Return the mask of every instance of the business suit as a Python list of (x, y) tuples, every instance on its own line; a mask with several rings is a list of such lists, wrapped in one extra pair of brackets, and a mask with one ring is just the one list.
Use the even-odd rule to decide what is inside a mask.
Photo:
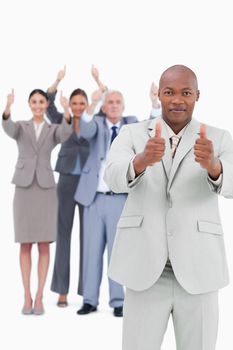
[[(108, 194), (97, 192), (99, 181), (101, 162), (105, 159), (109, 149), (110, 143), (110, 133), (106, 123), (106, 117), (95, 116), (90, 122), (85, 122), (82, 117), (80, 121), (80, 135), (89, 141), (90, 145), (90, 153), (82, 172), (79, 185), (75, 194), (75, 200), (85, 206), (84, 213), (84, 249), (83, 272), (84, 302), (92, 305), (96, 307), (98, 304), (100, 283), (101, 283), (103, 263), (103, 254), (106, 244), (108, 248), (108, 259), (110, 259), (113, 242), (115, 235), (116, 225), (124, 205), (126, 194)], [(109, 279), (110, 301), (110, 306), (114, 308), (122, 306), (124, 296), (123, 287)], [(120, 122), (120, 127), (125, 124), (137, 122), (136, 117), (123, 117)]]
[(4, 131), (12, 138), (16, 140), (19, 153), (15, 171), (12, 181), (16, 186), (14, 201), (14, 211), (15, 241), (22, 243), (52, 241), (56, 240), (56, 208), (57, 204), (56, 191), (56, 185), (50, 163), (51, 152), (57, 144), (66, 140), (70, 135), (72, 131), (71, 126), (63, 119), (61, 125), (49, 125), (46, 121), (43, 127), (40, 135), (37, 141), (33, 123), (34, 120), (13, 122), (10, 117), (7, 120), (3, 119), (2, 123)]
[[(76, 205), (78, 205), (80, 231), (79, 268), (78, 294), (82, 295), (82, 257), (83, 251), (82, 247), (83, 235), (83, 206), (74, 200), (74, 194), (79, 182), (81, 169), (83, 168), (89, 152), (89, 147), (88, 142), (84, 139), (78, 136), (74, 130), (71, 135), (61, 146), (55, 168), (59, 175), (57, 190), (58, 200), (58, 215), (57, 234), (56, 249), (52, 281), (51, 290), (60, 294), (68, 294), (70, 278), (70, 254), (71, 236), (75, 211)], [(61, 123), (62, 115), (57, 109), (54, 103), (56, 93), (48, 93), (49, 101), (49, 106), (47, 110), (47, 116), (52, 123)], [(78, 161), (79, 169), (76, 169), (76, 162)]]
[[(195, 300), (200, 294), (204, 299), (206, 295), (216, 301), (216, 291), (228, 284), (228, 272), (224, 246), (223, 233), (218, 206), (217, 193), (231, 199), (233, 195), (233, 145), (231, 137), (228, 132), (207, 125), (207, 134), (209, 139), (213, 141), (216, 156), (221, 160), (223, 171), (222, 183), (216, 187), (208, 178), (207, 173), (194, 159), (193, 147), (198, 136), (200, 123), (193, 119), (186, 128), (173, 160), (171, 155), (170, 144), (166, 128), (162, 127), (162, 136), (166, 142), (165, 154), (161, 161), (148, 168), (132, 182), (128, 182), (129, 167), (134, 156), (143, 151), (146, 143), (149, 138), (154, 136), (155, 121), (144, 122), (139, 124), (125, 127), (113, 144), (109, 153), (108, 158), (105, 179), (112, 190), (118, 193), (129, 191), (128, 197), (119, 222), (109, 269), (109, 276), (113, 279), (127, 287), (130, 302), (126, 304), (126, 309), (132, 311), (130, 304), (132, 300), (139, 300), (142, 295), (149, 298), (155, 287), (161, 280), (166, 281), (166, 274), (173, 274), (172, 278), (180, 295), (184, 294)], [(126, 317), (124, 332), (124, 342), (123, 349), (130, 349), (137, 345), (136, 349), (152, 349), (153, 343), (146, 343), (142, 344), (136, 336), (134, 346), (129, 339), (128, 334), (130, 330), (129, 323)], [(182, 330), (189, 321), (186, 317), (183, 321), (183, 328), (174, 325), (179, 329), (177, 339), (178, 349), (185, 349), (181, 339)], [(213, 349), (215, 333), (206, 347), (194, 344), (192, 349)], [(174, 272), (169, 272), (164, 268), (169, 257)], [(158, 344), (154, 349), (159, 349), (165, 329), (162, 329), (159, 340), (152, 339)], [(216, 332), (217, 320), (209, 334)], [(162, 326), (166, 328), (167, 318)]]

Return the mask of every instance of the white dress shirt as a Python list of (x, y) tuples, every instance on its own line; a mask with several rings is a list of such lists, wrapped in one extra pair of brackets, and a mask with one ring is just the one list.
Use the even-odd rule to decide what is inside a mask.
[[(106, 192), (110, 191), (110, 189), (105, 182), (103, 178), (104, 178), (104, 174), (106, 166), (106, 160), (108, 151), (105, 155), (105, 157), (101, 162), (101, 164), (99, 174), (99, 180), (97, 188), (97, 192)], [(111, 128), (114, 126), (118, 127), (117, 128), (116, 132), (118, 134), (120, 126), (120, 121), (117, 123), (115, 124), (111, 123), (107, 118), (105, 119), (109, 132), (109, 137), (108, 146), (108, 150), (110, 147), (110, 143), (113, 130)]]
[(43, 127), (45, 123), (45, 121), (44, 121), (40, 123), (36, 123), (34, 120), (33, 125), (34, 123), (34, 128), (37, 141), (38, 140), (41, 133)]

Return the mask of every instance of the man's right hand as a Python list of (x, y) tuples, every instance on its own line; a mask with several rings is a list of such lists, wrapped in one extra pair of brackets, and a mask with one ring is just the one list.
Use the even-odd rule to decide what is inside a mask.
[(161, 124), (160, 122), (157, 122), (155, 126), (155, 136), (149, 139), (146, 144), (144, 151), (135, 157), (133, 162), (134, 168), (136, 175), (138, 175), (143, 172), (146, 168), (147, 166), (151, 166), (160, 161), (161, 161), (165, 151), (165, 139), (161, 137), (161, 133), (162, 129)]

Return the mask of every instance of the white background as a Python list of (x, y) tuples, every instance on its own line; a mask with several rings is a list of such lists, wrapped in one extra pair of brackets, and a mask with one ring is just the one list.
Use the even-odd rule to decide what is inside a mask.
[[(53, 82), (59, 69), (67, 64), (67, 76), (60, 86), (67, 97), (74, 88), (82, 86), (90, 95), (95, 86), (90, 74), (90, 68), (93, 63), (99, 68), (102, 80), (108, 87), (121, 90), (125, 96), (126, 104), (125, 114), (135, 114), (141, 119), (147, 118), (150, 108), (148, 93), (151, 81), (157, 82), (162, 71), (171, 65), (179, 63), (187, 65), (195, 71), (199, 79), (201, 97), (196, 107), (195, 116), (204, 122), (227, 129), (233, 134), (232, 111), (233, 100), (232, 93), (232, 38), (233, 26), (229, 0), (200, 2), (177, 0), (158, 1), (154, 0), (135, 1), (90, 0), (34, 1), (26, 0), (16, 1), (9, 0), (0, 2), (0, 36), (1, 53), (0, 76), (0, 110), (4, 108), (7, 93), (14, 87), (16, 97), (12, 112), (13, 119), (29, 119), (31, 115), (27, 105), (27, 97), (31, 90), (38, 87), (45, 89)], [(81, 306), (82, 300), (76, 296), (76, 287), (78, 268), (78, 222), (76, 217), (72, 245), (70, 307), (64, 310), (56, 308), (56, 294), (49, 291), (55, 244), (51, 248), (51, 263), (45, 293), (45, 302), (46, 314), (41, 317), (25, 317), (20, 314), (23, 297), (18, 259), (18, 245), (14, 244), (12, 217), (12, 200), (14, 188), (10, 183), (17, 155), (16, 144), (1, 131), (0, 141), (1, 157), (0, 205), (1, 219), (0, 273), (1, 277), (0, 298), (0, 312), (1, 326), (0, 349), (11, 349), (15, 346), (21, 350), (48, 348), (61, 349), (82, 349), (121, 350), (121, 320), (113, 317), (109, 309), (106, 276), (103, 283), (100, 304), (98, 313), (83, 317), (76, 315), (76, 310)], [(220, 323), (217, 350), (231, 349), (233, 345), (232, 326), (233, 296), (233, 284), (220, 292)], [(233, 201), (220, 198), (220, 207), (225, 234), (226, 246), (231, 276), (233, 269), (233, 248), (232, 225)], [(167, 350), (175, 349), (175, 344), (172, 326), (170, 322), (162, 349)], [(34, 246), (32, 283), (34, 293), (36, 288), (36, 264), (37, 254)], [(57, 154), (57, 148), (53, 154), (53, 165)]]

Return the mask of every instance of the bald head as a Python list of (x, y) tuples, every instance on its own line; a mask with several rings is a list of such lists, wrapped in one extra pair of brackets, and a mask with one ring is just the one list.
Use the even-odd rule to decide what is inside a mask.
[(192, 82), (195, 86), (196, 89), (198, 89), (198, 83), (196, 75), (191, 69), (186, 66), (182, 65), (174, 65), (170, 67), (163, 72), (160, 78), (159, 84), (159, 88), (165, 81), (172, 79), (172, 80), (179, 79), (180, 76), (185, 77), (185, 76), (190, 80), (192, 80)]
[(189, 68), (183, 65), (175, 65), (165, 70), (162, 74), (159, 82), (159, 86), (158, 95), (161, 102), (163, 119), (175, 132), (179, 132), (185, 125), (187, 125), (192, 118), (192, 115), (195, 104), (199, 97), (199, 94), (197, 78), (194, 72)]

